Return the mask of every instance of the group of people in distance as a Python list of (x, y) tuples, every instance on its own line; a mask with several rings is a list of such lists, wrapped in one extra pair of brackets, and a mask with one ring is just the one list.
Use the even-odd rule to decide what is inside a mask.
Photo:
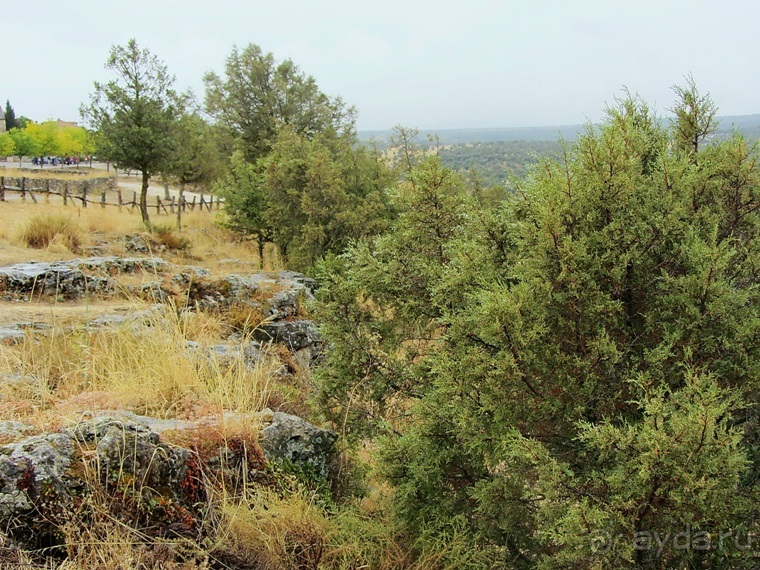
[(38, 157), (36, 156), (32, 158), (32, 163), (41, 167), (45, 164), (50, 164), (54, 166), (58, 165), (75, 166), (79, 163), (79, 157), (62, 157), (52, 156), (44, 157), (42, 156)]

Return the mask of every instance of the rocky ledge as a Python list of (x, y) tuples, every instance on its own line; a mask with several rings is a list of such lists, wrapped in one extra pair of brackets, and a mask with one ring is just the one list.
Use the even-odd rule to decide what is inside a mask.
[[(313, 477), (326, 478), (337, 438), (334, 432), (317, 427), (296, 416), (267, 410), (250, 420), (261, 428), (260, 437), (249, 441), (214, 436), (216, 420), (209, 419), (192, 422), (156, 419), (127, 412), (112, 411), (68, 426), (58, 432), (36, 435), (0, 447), (0, 522), (18, 546), (37, 549), (43, 543), (54, 539), (57, 526), (65, 523), (67, 513), (94, 492), (102, 491), (125, 500), (125, 508), (134, 509), (133, 517), (142, 518), (162, 533), (192, 535), (196, 530), (193, 525), (205, 503), (207, 482), (225, 480), (232, 486), (266, 479), (271, 470), (284, 466)], [(173, 441), (190, 441), (188, 446), (167, 443), (161, 434), (174, 433)], [(19, 434), (33, 428), (14, 424), (13, 431)]]

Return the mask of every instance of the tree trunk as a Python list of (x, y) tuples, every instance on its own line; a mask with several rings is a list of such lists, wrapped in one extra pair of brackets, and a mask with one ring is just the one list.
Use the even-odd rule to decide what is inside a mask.
[(185, 185), (184, 182), (180, 182), (179, 191), (178, 203), (177, 220), (177, 227), (180, 231), (182, 227), (182, 206), (184, 194), (184, 189)]
[(142, 182), (140, 196), (140, 210), (142, 218), (143, 223), (147, 226), (151, 225), (150, 224), (147, 201), (147, 193), (149, 185), (149, 175), (147, 171), (143, 170), (142, 173)]
[(168, 201), (172, 200), (171, 199), (169, 187), (169, 183), (168, 179), (166, 175), (162, 175), (162, 182), (164, 190), (164, 199)]

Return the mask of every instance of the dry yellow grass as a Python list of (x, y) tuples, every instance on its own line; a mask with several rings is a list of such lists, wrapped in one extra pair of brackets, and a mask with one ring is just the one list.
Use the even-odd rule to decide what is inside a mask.
[[(264, 318), (255, 308), (241, 307), (229, 314), (186, 310), (168, 303), (148, 314), (140, 322), (100, 328), (88, 324), (98, 315), (129, 315), (153, 305), (126, 295), (111, 300), (86, 298), (79, 304), (40, 299), (24, 303), (0, 302), (0, 325), (21, 322), (46, 322), (54, 328), (40, 331), (29, 330), (19, 344), (0, 344), (0, 378), (5, 378), (0, 401), (0, 419), (21, 420), (41, 432), (51, 430), (100, 410), (125, 410), (161, 418), (196, 419), (215, 418), (204, 435), (214, 440), (256, 442), (259, 428), (256, 413), (275, 402), (297, 402), (306, 398), (301, 386), (281, 383), (280, 374), (293, 357), (283, 348), (266, 355), (254, 366), (246, 365), (241, 357), (215, 358), (207, 347), (223, 340), (236, 328), (246, 334)], [(361, 542), (372, 533), (352, 530), (357, 525), (351, 520), (333, 522), (306, 490), (284, 487), (254, 487), (252, 482), (232, 486), (208, 473), (209, 501), (206, 520), (198, 521), (203, 530), (204, 542), (183, 542), (158, 538), (115, 517), (109, 503), (114, 498), (97, 488), (97, 477), (92, 476), (92, 491), (72, 515), (71, 524), (59, 529), (68, 558), (56, 566), (61, 569), (184, 568), (208, 568), (215, 553), (231, 554), (260, 568), (349, 568), (372, 561), (374, 546), (364, 547)], [(124, 249), (123, 234), (138, 234), (152, 249), (159, 244), (140, 224), (139, 214), (126, 209), (0, 202), (0, 265), (31, 261), (51, 261), (87, 255), (90, 247), (98, 247), (96, 255), (136, 255)], [(257, 243), (239, 239), (216, 223), (217, 214), (190, 212), (183, 216), (183, 230), (166, 231), (190, 243), (188, 250), (150, 250), (169, 262), (202, 266), (209, 269), (214, 277), (259, 270)], [(82, 231), (80, 255), (54, 243), (43, 249), (30, 249), (20, 238), (20, 228), (42, 213), (65, 216)], [(149, 273), (117, 276), (120, 292), (162, 277)], [(262, 266), (269, 271), (283, 269), (275, 249), (268, 246)], [(395, 562), (377, 568), (403, 567), (394, 563), (402, 559), (390, 538), (387, 558)], [(180, 435), (163, 434), (170, 444), (185, 445)], [(174, 217), (156, 216), (153, 221), (166, 226), (174, 224)], [(189, 348), (187, 340), (199, 343), (197, 348)]]
[(30, 331), (21, 343), (14, 345), (0, 345), (0, 373), (16, 375), (22, 380), (5, 387), (5, 399), (0, 404), (0, 417), (55, 425), (56, 419), (75, 418), (84, 411), (100, 408), (122, 409), (162, 418), (190, 418), (230, 411), (242, 414), (256, 412), (266, 406), (270, 390), (270, 382), (281, 366), (277, 356), (265, 357), (254, 367), (246, 366), (241, 358), (220, 362), (202, 349), (185, 348), (187, 338), (183, 322), (172, 308), (165, 308), (144, 319), (143, 326), (134, 323), (95, 329), (82, 325), (34, 333)]
[[(146, 327), (94, 330), (86, 324), (101, 315), (128, 315), (152, 306), (151, 299), (140, 300), (129, 292), (163, 277), (149, 272), (115, 276), (118, 295), (110, 299), (86, 298), (78, 303), (38, 297), (27, 302), (0, 301), (0, 325), (25, 322), (53, 324), (52, 334), (30, 332), (20, 345), (0, 345), (0, 372), (37, 379), (9, 386), (0, 405), (0, 417), (53, 424), (88, 409), (121, 408), (164, 417), (188, 416), (231, 410), (241, 413), (261, 408), (268, 398), (268, 381), (282, 365), (277, 355), (267, 359), (253, 370), (238, 363), (223, 365), (207, 357), (203, 351), (190, 352), (183, 348), (188, 340), (210, 345), (221, 341), (235, 329), (228, 316), (212, 312), (185, 311), (166, 305)], [(54, 261), (79, 257), (90, 247), (98, 246), (98, 255), (136, 255), (124, 250), (124, 234), (139, 234), (147, 245), (156, 245), (142, 227), (138, 215), (124, 209), (0, 202), (0, 265), (34, 261)], [(259, 264), (254, 243), (236, 240), (231, 233), (215, 224), (215, 216), (204, 211), (185, 214), (183, 231), (165, 229), (165, 234), (174, 233), (190, 243), (190, 255), (185, 251), (148, 251), (172, 262), (205, 266), (217, 275), (257, 270)], [(54, 242), (39, 250), (27, 247), (20, 232), (42, 214), (64, 218), (82, 233), (80, 255)], [(245, 323), (255, 326), (262, 316), (246, 317)], [(160, 217), (162, 224), (174, 223), (172, 218)], [(275, 268), (277, 264), (267, 260), (266, 267)]]
[(292, 568), (317, 569), (324, 554), (327, 537), (328, 521), (323, 512), (315, 506), (314, 501), (303, 493), (293, 493), (287, 496), (267, 490), (262, 490), (253, 495), (241, 498), (222, 498), (218, 525), (216, 531), (218, 545), (234, 552), (242, 559), (264, 570), (288, 570)]
[[(78, 256), (54, 243), (45, 249), (29, 249), (20, 237), (30, 220), (41, 215), (66, 218), (80, 231), (82, 249), (95, 246), (100, 247), (106, 254), (125, 255), (135, 255), (125, 251), (119, 236), (135, 234), (143, 235), (151, 248), (150, 254), (159, 255), (171, 262), (201, 264), (217, 275), (259, 270), (262, 264), (264, 270), (275, 271), (283, 269), (283, 264), (274, 247), (270, 243), (265, 250), (264, 264), (259, 262), (257, 243), (243, 239), (218, 225), (220, 212), (188, 212), (183, 215), (183, 229), (167, 231), (177, 223), (173, 216), (152, 216), (152, 220), (164, 229), (164, 238), (152, 238), (143, 228), (138, 212), (122, 208), (92, 206), (85, 208), (72, 204), (36, 204), (29, 202), (0, 202), (0, 264), (5, 265), (33, 260), (38, 261), (49, 261), (74, 258)], [(168, 248), (159, 252), (161, 240), (183, 247), (174, 249)]]

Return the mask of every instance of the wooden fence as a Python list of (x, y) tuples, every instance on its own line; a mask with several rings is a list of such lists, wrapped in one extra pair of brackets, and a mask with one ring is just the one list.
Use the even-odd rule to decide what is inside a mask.
[[(65, 206), (70, 202), (86, 207), (90, 204), (97, 204), (104, 208), (108, 206), (116, 206), (120, 209), (125, 207), (132, 211), (139, 206), (137, 191), (132, 192), (131, 200), (124, 201), (122, 189), (118, 188), (114, 191), (94, 191), (81, 181), (72, 182), (70, 191), (68, 182), (64, 182), (62, 190), (52, 187), (50, 179), (12, 178), (19, 186), (13, 186), (6, 184), (6, 177), (0, 176), (0, 202), (6, 201), (6, 193), (19, 193), (22, 201), (26, 201), (28, 196), (34, 203), (38, 203), (38, 197), (42, 197), (44, 201), (48, 202), (51, 195), (60, 196)], [(148, 197), (148, 209), (155, 209), (157, 214), (173, 214), (180, 208), (184, 211), (195, 211), (196, 207), (201, 211), (207, 211), (220, 210), (225, 201), (212, 195), (205, 196), (202, 192), (198, 195), (193, 193), (192, 200), (188, 200), (183, 194), (181, 202), (174, 196), (169, 200), (163, 199), (159, 196)], [(117, 201), (108, 201), (109, 194), (116, 194)], [(60, 186), (59, 180), (54, 186)]]

